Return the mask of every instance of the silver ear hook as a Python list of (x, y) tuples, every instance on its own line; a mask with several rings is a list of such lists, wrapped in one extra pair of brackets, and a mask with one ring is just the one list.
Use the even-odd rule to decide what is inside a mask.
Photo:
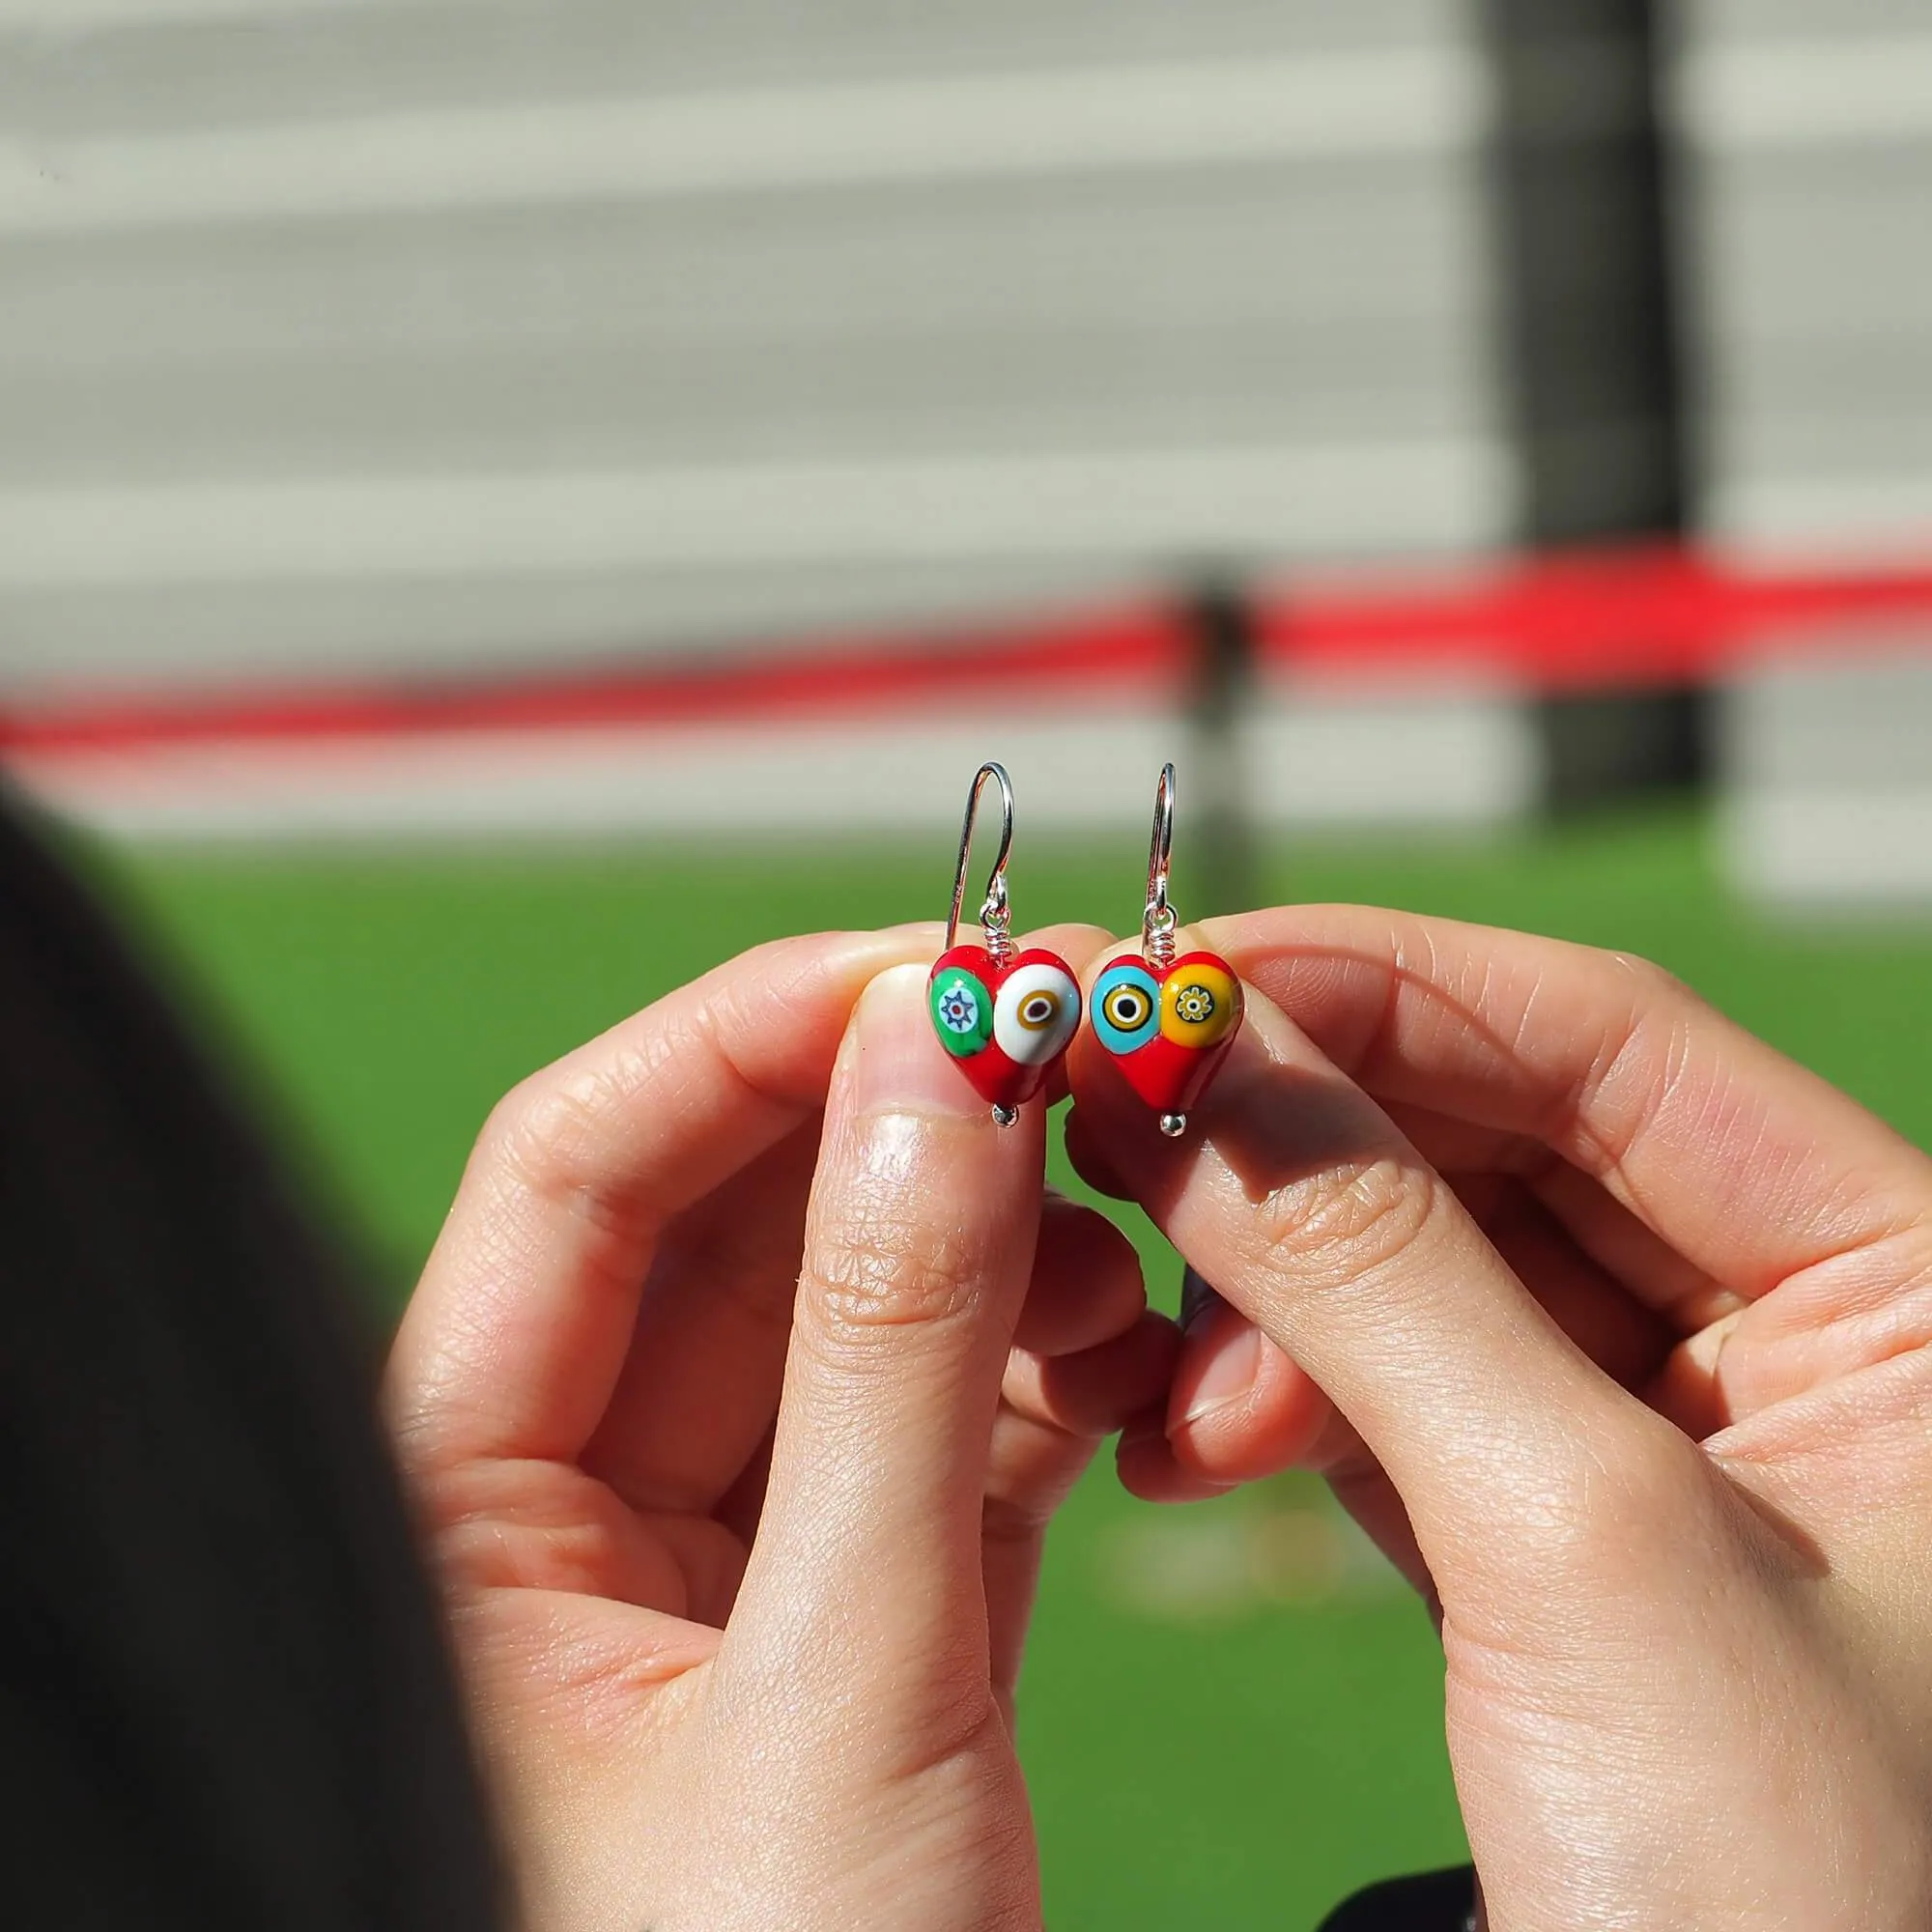
[(1176, 775), (1172, 761), (1164, 765), (1157, 789), (1149, 863), (1147, 896), (1143, 927), (1143, 952), (1148, 964), (1159, 972), (1171, 967), (1176, 955), (1176, 931), (1179, 921), (1169, 901), (1169, 881), (1172, 851)]
[(1002, 837), (979, 916), (990, 958), (996, 967), (1005, 964), (1013, 954), (1006, 875), (1014, 831), (1014, 802), (1009, 779), (1002, 764), (989, 761), (978, 769), (970, 789), (963, 821), (946, 943), (948, 952), (955, 945), (964, 902), (974, 830), (980, 791), (989, 778), (998, 781), (1002, 800)]

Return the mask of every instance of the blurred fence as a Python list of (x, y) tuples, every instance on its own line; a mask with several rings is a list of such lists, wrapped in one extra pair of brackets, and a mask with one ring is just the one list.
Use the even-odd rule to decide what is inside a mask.
[(368, 665), (420, 668), (605, 655), (868, 622), (980, 615), (1163, 584), (1178, 566), (1466, 552), (1510, 534), (1509, 464), (1488, 367), (1480, 158), (1488, 89), (1472, 28), (1456, 1), (986, 0), (973, 6), (777, 0), (0, 0), (0, 630), (10, 685)]
[(1932, 205), (1932, 16), (1915, 0), (1698, 0), (1682, 8), (1685, 46), (1672, 82), (1689, 190), (1677, 241), (1695, 272), (1690, 295), (1703, 413), (1704, 524), (1716, 538), (1762, 554), (1879, 546), (1932, 533), (1932, 257), (1923, 244)]
[[(939, 825), (956, 810), (957, 774), (998, 749), (1021, 774), (1032, 823), (1114, 825), (1143, 816), (1149, 771), (1178, 749), (1257, 827), (1491, 827), (1574, 795), (1563, 760), (1617, 767), (1623, 731), (1680, 731), (1690, 752), (1624, 774), (1704, 775), (1706, 690), (1737, 876), (1771, 897), (1925, 897), (1916, 652), (1927, 618), (1897, 577), (1805, 574), (1818, 554), (1910, 554), (1932, 531), (1932, 277), (1920, 240), (1932, 199), (1932, 31), (1912, 0), (981, 0), (973, 7), (846, 0), (0, 0), (0, 689), (16, 770), (89, 821), (140, 836)], [(1521, 545), (1603, 543), (1598, 562), (1495, 563)], [(1748, 654), (1804, 631), (1810, 666), (1758, 671)], [(1252, 664), (1202, 657), (1216, 611)]]
[(1069, 611), (1023, 624), (795, 641), (766, 654), (706, 654), (615, 669), (431, 684), (405, 680), (42, 702), (0, 717), (0, 753), (18, 777), (57, 808), (128, 837), (267, 838), (322, 835), (753, 832), (789, 836), (943, 828), (956, 817), (960, 776), (996, 753), (1016, 772), (1031, 827), (1119, 828), (1144, 810), (1149, 772), (1180, 748), (1227, 814), (1255, 830), (1492, 828), (1534, 812), (1543, 795), (1533, 707), (1562, 691), (1700, 689), (1716, 694), (1722, 719), (1719, 791), (1727, 851), (1740, 883), (1766, 898), (1806, 903), (1932, 900), (1932, 563), (1888, 570), (1745, 568), (1671, 548), (1409, 573), (1217, 585), (1212, 596)]

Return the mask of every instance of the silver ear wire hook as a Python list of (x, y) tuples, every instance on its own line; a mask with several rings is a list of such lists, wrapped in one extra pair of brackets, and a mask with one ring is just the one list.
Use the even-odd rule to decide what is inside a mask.
[(989, 956), (996, 967), (1006, 964), (1013, 953), (1006, 875), (1014, 831), (1014, 802), (1009, 779), (1002, 764), (990, 761), (980, 766), (973, 781), (964, 813), (946, 944), (948, 952), (955, 945), (965, 895), (972, 843), (980, 791), (989, 778), (998, 781), (1002, 800), (1002, 837), (979, 917)]
[(1169, 882), (1172, 852), (1176, 773), (1172, 762), (1164, 764), (1157, 789), (1149, 863), (1147, 895), (1143, 927), (1143, 950), (1148, 965), (1162, 973), (1175, 962), (1178, 920), (1169, 900)]

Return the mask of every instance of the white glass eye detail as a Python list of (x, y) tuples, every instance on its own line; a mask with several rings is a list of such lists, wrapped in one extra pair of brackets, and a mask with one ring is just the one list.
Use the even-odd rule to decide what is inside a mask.
[(1044, 1065), (1065, 1050), (1078, 1027), (1082, 1010), (1079, 985), (1064, 967), (1044, 960), (1017, 966), (999, 987), (994, 1005), (993, 1033), (994, 1042), (1015, 1064), (1027, 1065)]

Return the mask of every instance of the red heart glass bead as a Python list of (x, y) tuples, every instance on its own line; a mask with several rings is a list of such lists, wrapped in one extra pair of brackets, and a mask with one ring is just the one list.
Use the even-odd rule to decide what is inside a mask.
[(1102, 971), (1093, 991), (1094, 1032), (1141, 1098), (1165, 1118), (1182, 1122), (1231, 1049), (1243, 1018), (1243, 993), (1238, 980), (1225, 959), (1208, 952), (1193, 952), (1161, 969), (1135, 957), (1121, 959)]
[(943, 952), (928, 980), (928, 1009), (937, 1037), (978, 1093), (996, 1108), (1009, 1113), (1038, 1093), (1054, 1061), (1064, 1054), (1078, 1028), (1082, 1008), (1079, 985), (1065, 960), (1041, 948), (1023, 952), (997, 965), (984, 946), (963, 944)]

